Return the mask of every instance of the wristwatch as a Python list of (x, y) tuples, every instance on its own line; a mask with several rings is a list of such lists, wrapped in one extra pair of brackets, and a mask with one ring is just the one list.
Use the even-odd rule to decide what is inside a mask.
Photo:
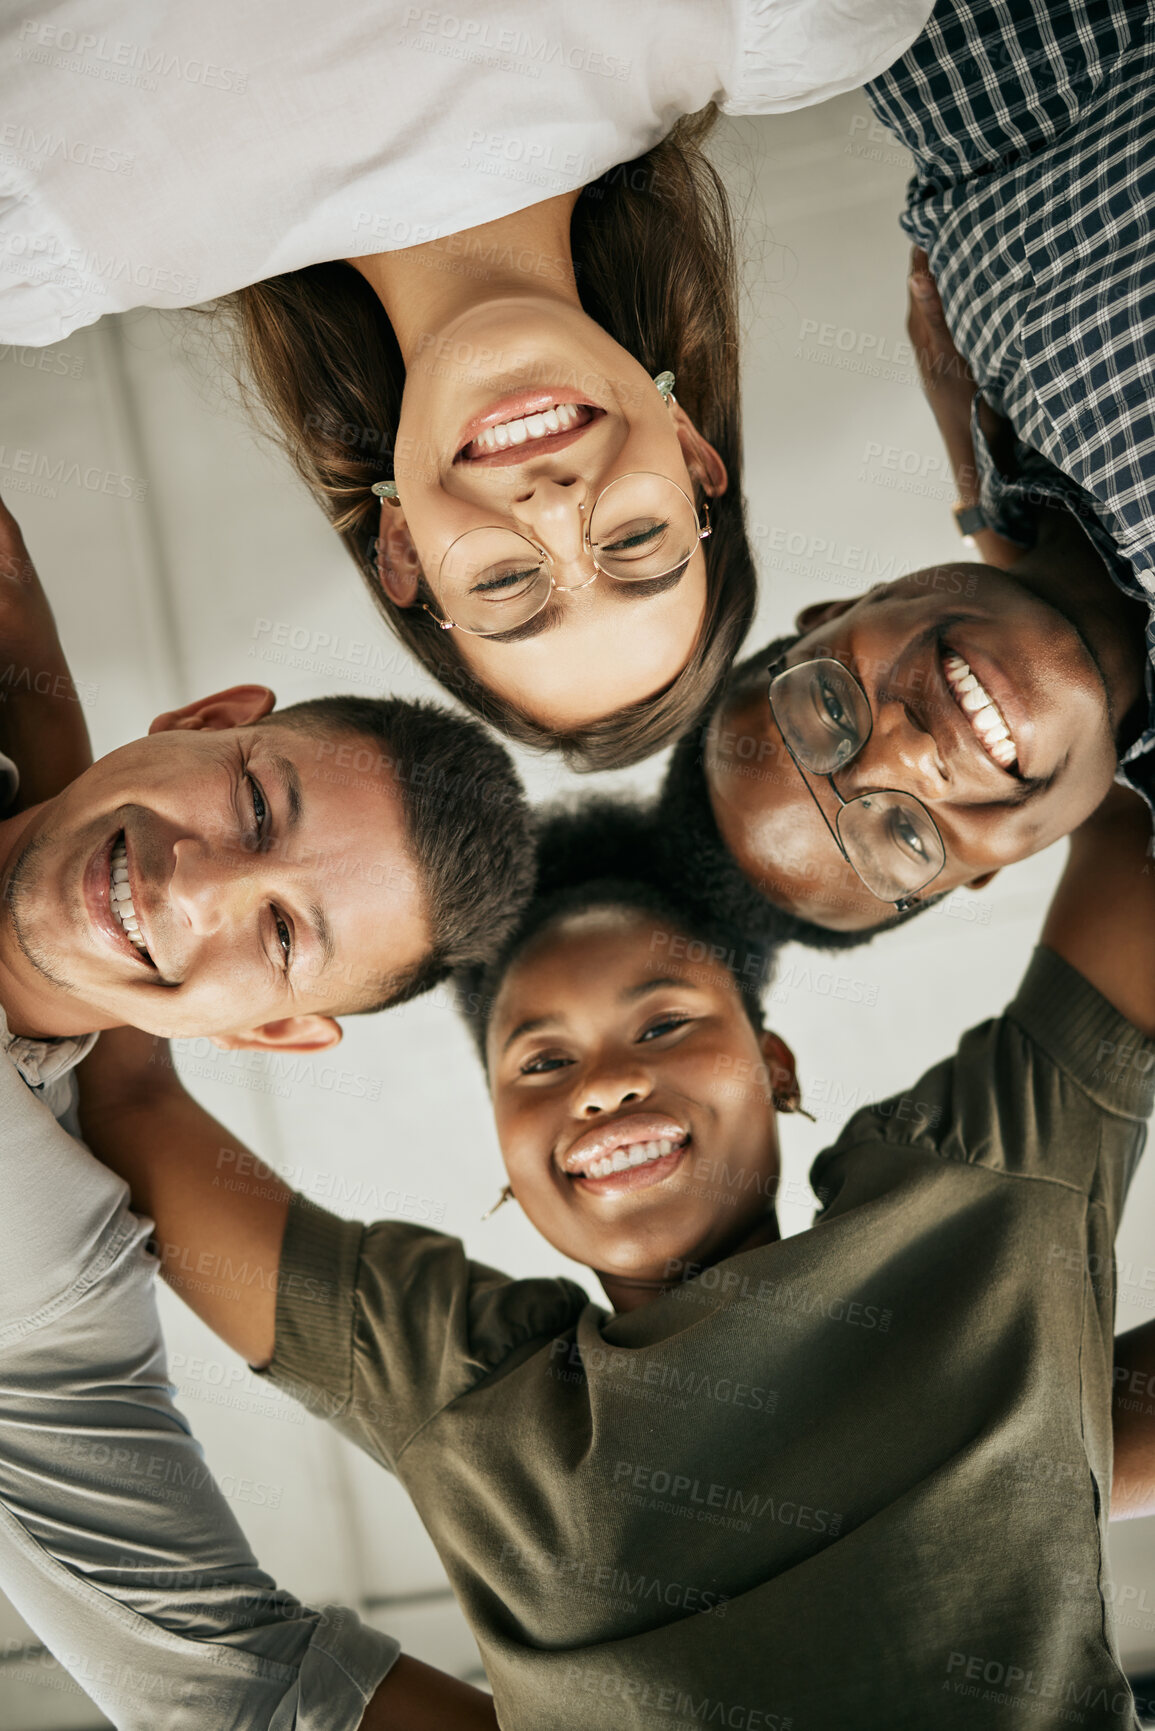
[(953, 507), (953, 513), (960, 535), (970, 537), (989, 528), (990, 524), (981, 505), (973, 504), (971, 505), (957, 505)]

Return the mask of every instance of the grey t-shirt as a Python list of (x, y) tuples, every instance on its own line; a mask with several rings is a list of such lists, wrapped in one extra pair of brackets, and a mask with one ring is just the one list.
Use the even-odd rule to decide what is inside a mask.
[[(368, 1628), (349, 1610), (314, 1611), (279, 1589), (261, 1569), (173, 1398), (158, 1315), (152, 1222), (132, 1213), (127, 1186), (75, 1138), (73, 1069), (95, 1037), (47, 1041), (12, 1037), (0, 1006), (0, 1587), (59, 1661), (73, 1674), (121, 1731), (351, 1731), (399, 1651), (395, 1639)], [(0, 810), (16, 789), (10, 761), (0, 753)]]
[(964, 1036), (956, 1053), (903, 1095), (857, 1114), (812, 1170), (824, 1206), (811, 1230), (728, 1259), (639, 1310), (611, 1318), (567, 1280), (513, 1280), (467, 1259), (459, 1240), (394, 1220), (366, 1228), (296, 1201), (285, 1236), (273, 1377), (326, 1415), (407, 1485), (478, 1635), (504, 1731), (668, 1731), (713, 1724), (758, 1731), (854, 1726), (854, 1731), (927, 1731), (927, 1727), (1133, 1727), (1135, 1719), (1103, 1596), (1104, 1536), (1110, 1485), (1115, 1231), (1152, 1108), (1155, 1049), (1057, 955), (1040, 949), (1008, 1011)]

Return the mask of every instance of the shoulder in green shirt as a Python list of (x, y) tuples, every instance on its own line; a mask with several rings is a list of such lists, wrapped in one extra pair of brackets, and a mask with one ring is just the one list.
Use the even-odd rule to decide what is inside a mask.
[(1155, 1050), (1055, 954), (1038, 951), (1015, 1002), (903, 1095), (858, 1113), (813, 1169), (823, 1209), (811, 1230), (713, 1265), (644, 1308), (613, 1318), (566, 1280), (512, 1280), (467, 1259), (460, 1241), (397, 1221), (363, 1227), (297, 1202), (285, 1238), (273, 1375), (401, 1477), (431, 1533), (478, 1637), (505, 1731), (668, 1731), (699, 1724), (781, 1731), (845, 1723), (860, 1731), (1011, 1725), (1130, 1727), (1135, 1719), (1100, 1596), (1111, 1456), (1112, 1242), (1152, 1105)]

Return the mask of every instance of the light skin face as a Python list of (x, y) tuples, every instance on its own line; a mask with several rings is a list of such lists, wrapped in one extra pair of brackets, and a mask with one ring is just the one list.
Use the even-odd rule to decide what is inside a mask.
[[(1039, 588), (990, 567), (960, 564), (913, 574), (849, 602), (824, 604), (799, 615), (800, 640), (789, 650), (784, 666), (829, 655), (854, 671), (869, 698), (874, 728), (863, 750), (834, 779), (844, 800), (873, 790), (898, 789), (916, 796), (930, 812), (946, 846), (946, 866), (922, 894), (927, 897), (964, 884), (981, 889), (1001, 867), (1033, 854), (1074, 829), (1101, 803), (1111, 784), (1117, 759), (1116, 724), (1141, 691), (1137, 666), (1111, 652), (1098, 620), (1074, 620), (1051, 604)], [(745, 875), (775, 904), (833, 930), (865, 930), (894, 915), (893, 904), (874, 897), (843, 858), (821, 815), (834, 825), (840, 805), (823, 777), (801, 773), (791, 758), (768, 706), (768, 675), (762, 669), (736, 682), (714, 716), (705, 752), (710, 800), (721, 835)], [(999, 766), (986, 751), (944, 678), (942, 655), (953, 651), (964, 659), (1006, 718), (1018, 753), (1013, 771)]]
[[(531, 1222), (556, 1249), (596, 1271), (617, 1310), (632, 1309), (676, 1282), (687, 1264), (701, 1266), (779, 1236), (772, 1206), (780, 1167), (773, 1094), (789, 1097), (797, 1093), (793, 1057), (777, 1035), (754, 1033), (730, 970), (644, 911), (600, 906), (552, 923), (519, 954), (502, 981), (489, 1027), (487, 1057), (497, 1130), (512, 1190)], [(598, 1178), (587, 1167), (620, 1137), (630, 1146), (669, 1140), (672, 1152), (643, 1167)]]
[[(103, 757), (55, 798), (0, 826), (0, 993), (13, 1031), (43, 1036), (88, 1032), (127, 1023), (166, 1036), (212, 1035), (221, 1046), (319, 1050), (341, 1038), (331, 1012), (365, 1007), (382, 997), (384, 983), (418, 963), (430, 942), (423, 897), (408, 845), (400, 794), (387, 768), (353, 792), (333, 770), (333, 742), (290, 725), (256, 725), (275, 702), (265, 687), (238, 687), (158, 718), (150, 735)], [(113, 845), (123, 835), (133, 903), (151, 963), (129, 941), (109, 905), (109, 866)]]
[[(382, 508), (379, 569), (385, 591), (399, 607), (418, 606), (421, 572), (436, 601), (442, 557), (468, 530), (500, 525), (519, 531), (547, 550), (558, 586), (539, 618), (498, 640), (456, 631), (454, 646), (481, 683), (544, 726), (563, 730), (582, 726), (665, 690), (684, 667), (700, 636), (707, 596), (705, 557), (699, 544), (680, 577), (629, 586), (598, 574), (583, 548), (582, 527), (600, 492), (619, 475), (640, 471), (665, 475), (691, 498), (725, 492), (726, 468), (677, 404), (664, 401), (647, 372), (581, 309), (569, 249), (569, 222), (574, 199), (567, 195), (454, 239), (466, 249), (476, 239), (479, 257), (513, 258), (513, 265), (480, 270), (480, 279), (438, 265), (443, 242), (353, 262), (379, 294), (399, 340), (407, 371), (393, 464), (400, 504)], [(503, 421), (535, 412), (538, 400), (577, 404), (593, 417), (581, 428), (487, 456), (470, 444), (479, 418), (499, 410)]]

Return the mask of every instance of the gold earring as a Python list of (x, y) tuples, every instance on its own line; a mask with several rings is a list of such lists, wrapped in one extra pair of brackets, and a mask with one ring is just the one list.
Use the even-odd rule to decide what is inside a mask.
[(481, 1217), (482, 1222), (487, 1220), (509, 1201), (513, 1199), (514, 1195), (511, 1185), (507, 1184), (503, 1188), (498, 1199)]
[(396, 508), (400, 504), (397, 486), (394, 480), (384, 480), (373, 483), (371, 489), (372, 493), (384, 502)]

